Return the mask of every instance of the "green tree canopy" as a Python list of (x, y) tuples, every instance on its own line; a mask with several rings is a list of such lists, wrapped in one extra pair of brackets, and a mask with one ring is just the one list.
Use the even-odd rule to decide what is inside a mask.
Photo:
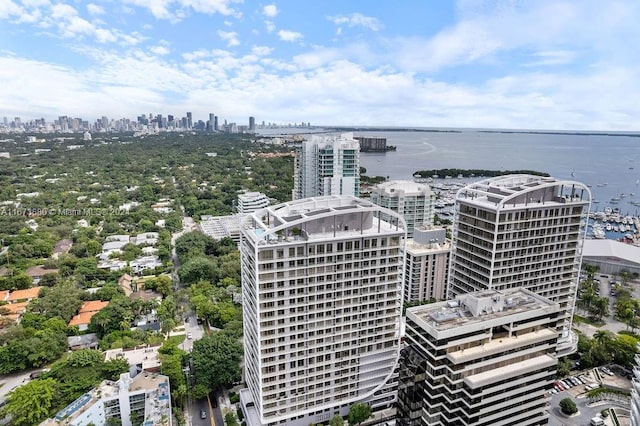
[(218, 278), (216, 263), (212, 260), (203, 256), (191, 257), (186, 263), (182, 264), (178, 272), (179, 277), (181, 282), (188, 284), (194, 283), (203, 280), (214, 281)]
[(341, 414), (336, 413), (331, 419), (329, 422), (329, 426), (344, 426), (344, 420), (342, 416), (339, 415)]
[(567, 398), (562, 399), (559, 404), (561, 410), (564, 414), (569, 415), (574, 414), (578, 412), (578, 409), (575, 403), (572, 399), (567, 397)]
[(364, 421), (370, 418), (372, 411), (370, 406), (364, 403), (354, 403), (350, 408), (348, 415), (348, 422), (350, 426), (362, 423)]
[(219, 386), (231, 384), (239, 379), (241, 374), (240, 363), (243, 351), (241, 343), (225, 334), (220, 332), (215, 332), (194, 342), (192, 353), (195, 383), (204, 385), (213, 390)]
[(48, 417), (55, 391), (56, 381), (50, 378), (34, 380), (17, 388), (9, 393), (6, 400), (6, 404), (2, 411), (3, 416), (11, 416), (11, 424), (18, 426), (29, 426), (38, 424)]

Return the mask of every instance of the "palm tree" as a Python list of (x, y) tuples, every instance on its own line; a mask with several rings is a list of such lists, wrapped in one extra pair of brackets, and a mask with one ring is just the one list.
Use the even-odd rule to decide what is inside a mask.
[(608, 346), (614, 339), (613, 333), (607, 330), (597, 330), (599, 331), (595, 332), (593, 337), (596, 342), (598, 342), (599, 345), (604, 346)]

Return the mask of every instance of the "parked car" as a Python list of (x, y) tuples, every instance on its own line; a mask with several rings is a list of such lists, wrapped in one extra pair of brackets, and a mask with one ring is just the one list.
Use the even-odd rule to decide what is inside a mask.
[(601, 371), (605, 374), (606, 374), (610, 376), (615, 376), (615, 374), (609, 368), (605, 367), (601, 367)]
[(205, 419), (207, 418), (207, 414), (205, 410), (203, 408), (200, 412), (200, 415), (201, 419)]
[(191, 340), (192, 338), (192, 333), (190, 332), (188, 332), (186, 338), (187, 336), (187, 339)]

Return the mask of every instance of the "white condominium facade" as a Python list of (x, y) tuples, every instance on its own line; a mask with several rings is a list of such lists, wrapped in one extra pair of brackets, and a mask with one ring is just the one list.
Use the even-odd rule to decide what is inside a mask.
[(406, 246), (405, 271), (403, 290), (403, 302), (412, 302), (436, 300), (440, 301), (446, 299), (446, 282), (448, 275), (449, 259), (451, 251), (450, 241), (446, 239), (446, 229), (416, 229), (412, 238), (407, 240)]
[(635, 355), (635, 366), (633, 372), (634, 377), (631, 381), (631, 413), (630, 418), (631, 422), (631, 426), (640, 426), (640, 355)]
[(408, 235), (412, 236), (415, 229), (423, 227), (431, 227), (433, 223), (435, 208), (435, 195), (427, 184), (419, 183), (410, 181), (396, 180), (381, 183), (372, 189), (370, 197), (371, 201), (376, 204), (389, 209), (402, 215), (406, 222)]
[(269, 198), (265, 194), (258, 192), (246, 192), (246, 193), (238, 195), (238, 213), (243, 214), (250, 213), (265, 207), (269, 206)]
[(503, 291), (513, 288), (523, 287), (559, 303), (562, 321), (558, 324), (560, 337), (567, 340), (559, 345), (559, 350), (573, 350), (576, 342), (569, 340), (582, 256), (582, 251), (591, 197), (589, 189), (582, 183), (532, 175), (508, 175), (488, 179), (468, 185), (458, 191), (456, 198), (448, 289), (448, 297), (486, 289)]
[(348, 195), (359, 196), (360, 176), (359, 149), (359, 142), (353, 138), (353, 133), (312, 135), (307, 140), (303, 141), (296, 154), (294, 166), (294, 186), (292, 199), (296, 200), (311, 197), (333, 195)]
[(402, 426), (435, 425), (484, 426), (518, 426), (548, 424), (549, 394), (557, 368), (556, 348), (558, 337), (559, 305), (526, 289), (510, 289), (502, 292), (489, 290), (461, 295), (454, 300), (407, 308), (405, 342), (400, 365), (397, 424)]
[(249, 426), (282, 424), (298, 426), (327, 422), (336, 412), (345, 416), (353, 403), (359, 402), (389, 406), (395, 401), (395, 390), (385, 385), (395, 373), (400, 343), (401, 289), (403, 270), (404, 221), (400, 216), (388, 210), (384, 212), (391, 220), (385, 221), (379, 219), (382, 208), (368, 201), (350, 196), (328, 196), (293, 201), (265, 208), (250, 215), (243, 225), (241, 248), (246, 389), (240, 392), (242, 406)]
[(45, 420), (39, 426), (103, 426), (113, 424), (128, 426), (142, 425), (149, 426), (171, 426), (173, 422), (169, 378), (163, 375), (143, 371), (132, 378), (129, 373), (122, 373), (118, 381), (114, 382), (106, 380), (102, 382), (95, 388), (79, 397), (72, 403), (56, 414), (54, 418)]

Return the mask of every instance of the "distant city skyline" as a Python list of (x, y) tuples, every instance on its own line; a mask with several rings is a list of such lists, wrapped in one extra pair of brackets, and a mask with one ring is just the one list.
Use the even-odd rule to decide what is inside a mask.
[(122, 117), (118, 118), (110, 117), (104, 115), (94, 120), (86, 120), (82, 117), (76, 117), (61, 115), (49, 120), (43, 117), (31, 119), (18, 116), (11, 117), (3, 116), (0, 122), (0, 132), (19, 132), (40, 131), (49, 132), (116, 131), (167, 130), (185, 130), (218, 131), (233, 133), (253, 133), (258, 129), (293, 126), (304, 127), (311, 127), (311, 122), (291, 123), (282, 124), (262, 121), (258, 125), (254, 116), (248, 116), (244, 123), (231, 122), (212, 113), (207, 114), (206, 121), (193, 116), (193, 112), (186, 112), (184, 116), (169, 114), (165, 115), (152, 113), (139, 115), (132, 118)]
[(408, 0), (399, 4), (387, 2), (297, 1), (241, 2), (234, 0), (94, 0), (86, 2), (63, 0), (4, 0), (0, 6), (0, 38), (3, 42), (0, 58), (0, 116), (43, 117), (50, 121), (59, 114), (90, 117), (135, 117), (142, 111), (188, 111), (204, 121), (210, 110), (231, 122), (244, 123), (247, 114), (280, 124), (312, 121), (316, 125), (535, 129), (554, 130), (640, 130), (640, 106), (635, 100), (640, 89), (640, 68), (633, 41), (640, 37), (640, 4), (632, 0), (615, 0), (609, 3), (544, 0), (532, 2), (467, 0), (431, 2)]

